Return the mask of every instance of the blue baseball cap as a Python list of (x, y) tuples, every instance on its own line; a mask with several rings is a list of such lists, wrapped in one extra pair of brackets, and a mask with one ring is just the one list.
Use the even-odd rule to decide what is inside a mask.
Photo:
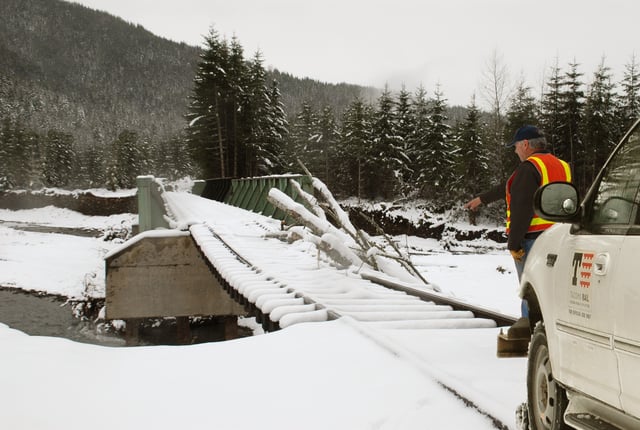
[(512, 147), (518, 142), (523, 140), (527, 140), (544, 137), (544, 133), (536, 127), (532, 125), (525, 125), (517, 130), (511, 142), (506, 144), (505, 147)]

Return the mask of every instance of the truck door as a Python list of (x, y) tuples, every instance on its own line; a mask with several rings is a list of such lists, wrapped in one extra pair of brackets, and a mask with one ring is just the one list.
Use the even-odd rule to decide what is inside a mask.
[[(619, 264), (615, 280), (614, 308), (615, 312), (614, 347), (619, 364), (622, 409), (634, 416), (640, 417), (640, 276), (638, 276), (640, 247), (640, 235), (634, 235), (626, 238), (620, 253)], [(636, 231), (640, 231), (640, 225), (636, 225)]]
[(560, 371), (561, 379), (570, 386), (613, 405), (619, 407), (619, 393), (617, 360), (613, 350), (613, 333), (614, 325), (611, 316), (613, 297), (612, 266), (620, 250), (622, 236), (610, 235), (577, 234), (569, 236), (563, 252), (564, 262), (557, 261), (563, 272), (556, 279), (555, 293), (559, 311), (556, 326), (559, 341)]
[(636, 417), (640, 417), (640, 280), (637, 269), (640, 271), (640, 131), (637, 126), (636, 131), (631, 133), (622, 147), (617, 151), (616, 157), (621, 166), (618, 183), (624, 183), (624, 186), (619, 186), (617, 209), (628, 220), (628, 227), (616, 267), (614, 297), (614, 349), (618, 359), (621, 390), (621, 402), (623, 410)]
[[(630, 269), (640, 265), (638, 258), (639, 247), (633, 245), (628, 234), (638, 214), (638, 186), (640, 179), (640, 129), (637, 124), (610, 157), (584, 203), (584, 218), (580, 225), (575, 227), (567, 243), (569, 263), (562, 266), (568, 273), (556, 279), (558, 303), (566, 303), (557, 323), (561, 356), (570, 360), (561, 359), (563, 377), (568, 384), (594, 397), (620, 408), (622, 398), (633, 407), (638, 408), (640, 395), (639, 375), (640, 339), (637, 329), (640, 325), (640, 291), (630, 286), (639, 277)], [(623, 359), (625, 389), (621, 396), (618, 359)]]

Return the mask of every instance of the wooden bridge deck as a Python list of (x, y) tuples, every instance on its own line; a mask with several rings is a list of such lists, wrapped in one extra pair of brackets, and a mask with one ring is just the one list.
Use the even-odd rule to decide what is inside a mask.
[[(477, 312), (448, 304), (439, 304), (421, 299), (416, 295), (383, 286), (373, 280), (385, 278), (370, 270), (337, 269), (313, 245), (303, 242), (288, 243), (270, 236), (281, 228), (279, 221), (224, 204), (186, 193), (167, 192), (163, 194), (174, 227), (189, 230), (211, 270), (234, 298), (264, 315), (266, 326), (285, 327), (299, 322), (320, 321), (346, 316), (372, 327), (391, 328), (483, 328), (496, 326), (496, 321), (504, 323), (489, 312)], [(393, 284), (415, 292), (423, 291), (436, 299), (439, 295), (427, 285), (405, 283), (395, 280)]]

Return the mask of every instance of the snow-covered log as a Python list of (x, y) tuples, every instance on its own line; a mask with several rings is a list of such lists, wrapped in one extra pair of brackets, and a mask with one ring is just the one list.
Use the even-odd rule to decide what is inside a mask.
[(338, 221), (348, 234), (355, 238), (358, 236), (356, 228), (354, 227), (349, 218), (347, 213), (341, 208), (326, 185), (320, 180), (314, 177), (312, 179), (312, 186), (322, 197), (329, 206), (330, 209)]
[(312, 195), (303, 190), (301, 186), (296, 180), (290, 179), (290, 183), (295, 190), (298, 194), (308, 205), (312, 209), (314, 214), (320, 218), (326, 221), (326, 215), (320, 206), (316, 198)]
[(353, 240), (345, 233), (334, 226), (325, 219), (320, 218), (311, 212), (301, 204), (295, 202), (287, 195), (276, 188), (272, 188), (268, 193), (267, 200), (276, 207), (286, 213), (312, 231), (308, 232), (298, 229), (294, 230), (292, 234), (299, 235), (313, 243), (337, 263), (341, 266), (348, 266), (352, 265), (359, 266), (363, 265), (363, 260), (352, 251), (349, 246), (354, 244)]
[[(306, 228), (296, 227), (290, 228), (289, 240), (301, 239), (314, 244), (329, 257), (341, 266), (352, 266), (361, 267), (365, 265), (408, 282), (419, 281), (429, 284), (415, 268), (408, 257), (373, 220), (367, 218), (378, 230), (380, 234), (384, 237), (395, 254), (390, 254), (386, 251), (387, 247), (378, 244), (363, 231), (355, 228), (348, 215), (340, 206), (324, 183), (312, 176), (312, 184), (318, 199), (302, 190), (296, 181), (291, 182), (300, 196), (315, 213), (313, 213), (303, 205), (294, 201), (287, 195), (276, 188), (270, 190), (267, 198), (269, 202), (292, 217)], [(323, 209), (328, 211), (337, 226), (328, 221)]]
[(272, 188), (268, 193), (267, 200), (276, 207), (301, 222), (312, 230), (316, 235), (320, 236), (327, 232), (333, 233), (347, 243), (351, 242), (351, 238), (346, 234), (335, 227), (328, 220), (323, 219), (312, 213), (303, 205), (294, 201), (288, 195), (276, 188)]
[(299, 226), (293, 226), (288, 229), (288, 240), (291, 242), (298, 240), (302, 240), (315, 245), (317, 249), (323, 252), (336, 263), (340, 267), (348, 267), (352, 265), (362, 265), (362, 261), (352, 250), (345, 246), (340, 240), (336, 240), (334, 235), (327, 233), (321, 237), (315, 236), (307, 227)]
[(332, 232), (327, 232), (321, 236), (322, 244), (321, 249), (330, 256), (334, 253), (347, 260), (342, 264), (347, 266), (346, 262), (350, 263), (350, 265), (359, 266), (363, 265), (364, 261), (355, 254), (343, 241)]

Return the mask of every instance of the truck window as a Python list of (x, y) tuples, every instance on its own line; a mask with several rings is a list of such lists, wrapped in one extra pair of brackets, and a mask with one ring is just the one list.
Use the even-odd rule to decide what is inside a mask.
[(625, 141), (610, 160), (602, 174), (591, 204), (591, 211), (587, 211), (587, 229), (594, 233), (609, 234), (640, 234), (640, 211), (638, 210), (640, 202), (640, 126), (636, 126), (632, 133), (628, 135)]

